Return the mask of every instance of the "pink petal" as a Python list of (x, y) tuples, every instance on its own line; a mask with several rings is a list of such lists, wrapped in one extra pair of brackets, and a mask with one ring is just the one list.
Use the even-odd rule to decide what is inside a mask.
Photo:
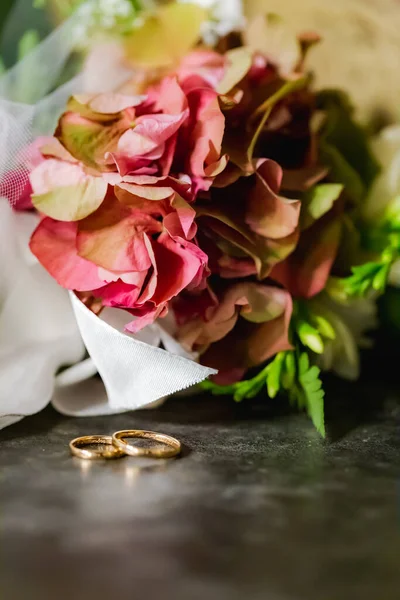
[(158, 146), (167, 140), (178, 131), (179, 128), (189, 115), (189, 110), (187, 109), (177, 114), (161, 114), (145, 115), (137, 118), (135, 130), (133, 130), (136, 134), (153, 141)]
[(156, 242), (152, 242), (155, 258), (159, 272), (157, 287), (151, 301), (158, 305), (171, 299), (184, 289), (193, 281), (202, 265), (207, 263), (207, 256), (193, 243), (184, 240), (174, 241), (166, 231), (160, 236)]
[(144, 174), (139, 174), (135, 173), (134, 175), (127, 175), (115, 182), (118, 183), (128, 183), (140, 186), (151, 186), (167, 188), (166, 187), (171, 188), (186, 200), (190, 200), (192, 196), (191, 191), (191, 181), (189, 176), (183, 175), (178, 179), (174, 177), (166, 176), (156, 176)]
[(76, 245), (77, 223), (56, 221), (46, 217), (39, 224), (31, 238), (30, 249), (39, 261), (61, 286), (71, 290), (82, 291), (89, 291), (97, 289), (105, 283), (99, 279), (97, 266), (78, 255)]
[(161, 224), (147, 214), (134, 212), (120, 203), (116, 198), (107, 198), (96, 212), (79, 223), (79, 229), (77, 239), (77, 246), (79, 255), (90, 260), (100, 267), (114, 272), (145, 271), (152, 265), (142, 234), (147, 231), (156, 232), (161, 231)]
[[(169, 211), (170, 200), (149, 200), (138, 195), (134, 195), (125, 189), (125, 187), (115, 186), (115, 195), (120, 203), (131, 210), (131, 212), (137, 214), (142, 213), (160, 221), (160, 217), (164, 217)], [(161, 229), (161, 222), (157, 226)], [(152, 232), (155, 233), (154, 229)]]
[(122, 155), (130, 159), (134, 157), (143, 156), (156, 150), (156, 151), (151, 158), (156, 160), (162, 156), (162, 144), (161, 146), (154, 140), (146, 136), (142, 135), (137, 130), (129, 129), (119, 138), (116, 156)]
[(222, 54), (209, 50), (205, 50), (201, 49), (190, 53), (183, 58), (179, 67), (178, 74), (180, 80), (184, 80), (194, 74), (198, 75), (215, 90), (225, 71), (226, 59)]
[(121, 281), (118, 281), (110, 283), (106, 286), (97, 291), (96, 295), (100, 297), (105, 306), (116, 307), (125, 309), (130, 308), (135, 306), (146, 274), (142, 274), (141, 286), (129, 285)]
[(172, 212), (164, 218), (164, 227), (169, 232), (172, 237), (179, 236), (188, 239), (192, 239), (196, 233), (197, 229), (197, 226), (194, 221), (196, 213), (192, 207), (184, 200), (179, 195), (175, 195), (170, 205), (174, 208), (174, 212)]
[(222, 278), (233, 278), (246, 277), (252, 275), (257, 275), (257, 270), (254, 262), (252, 259), (240, 258), (235, 258), (224, 254), (218, 259), (219, 272)]
[[(113, 152), (108, 152), (105, 156), (107, 165), (113, 166), (115, 165), (118, 171), (119, 178), (124, 178), (130, 173), (148, 175), (152, 175), (157, 173), (159, 169), (157, 164), (153, 163), (153, 159), (148, 157), (131, 157), (127, 154), (121, 154)], [(106, 177), (110, 177), (108, 173)]]
[(201, 362), (223, 370), (244, 369), (260, 364), (281, 350), (291, 348), (288, 336), (290, 319), (292, 312), (292, 301), (288, 292), (279, 288), (250, 282), (244, 282), (230, 286), (220, 297), (219, 303), (207, 318), (190, 319), (179, 329), (178, 338), (186, 347), (202, 352), (206, 351)]
[[(238, 305), (234, 314), (230, 305), (224, 306), (218, 310), (219, 334), (219, 341), (212, 343), (202, 357), (202, 364), (207, 364), (219, 369), (222, 373), (226, 371), (230, 372), (237, 369), (246, 369), (260, 365), (280, 351), (292, 349), (289, 339), (289, 328), (292, 312), (292, 300), (288, 292), (271, 286), (249, 283), (243, 283), (237, 288), (228, 293), (223, 302), (235, 300)], [(241, 317), (236, 328), (231, 328), (227, 335), (223, 335), (223, 317), (230, 316), (230, 321), (234, 326), (239, 311), (246, 320)], [(272, 309), (270, 316), (263, 322), (257, 320), (257, 314), (261, 319), (265, 309), (265, 303), (267, 309)], [(242, 295), (243, 291), (249, 303), (242, 306)], [(215, 329), (208, 324), (208, 333), (214, 336)], [(254, 321), (246, 323), (250, 316)], [(260, 299), (259, 310), (256, 308)]]
[(208, 284), (202, 290), (194, 292), (180, 294), (173, 302), (174, 314), (178, 325), (182, 325), (189, 322), (193, 322), (198, 316), (204, 321), (209, 320), (214, 313), (218, 303), (217, 297)]
[(282, 170), (278, 164), (274, 161), (266, 159), (258, 169), (255, 175), (255, 184), (251, 189), (248, 195), (248, 202), (245, 219), (247, 223), (254, 232), (262, 236), (272, 239), (279, 239), (284, 238), (292, 234), (298, 226), (301, 204), (300, 200), (294, 200), (281, 197), (278, 194), (279, 189), (282, 178)]
[[(39, 137), (31, 146), (33, 153), (31, 157), (31, 164), (33, 168), (45, 160), (43, 157), (50, 158), (56, 158), (66, 162), (74, 163), (78, 162), (61, 143), (56, 137)], [(35, 154), (34, 146), (36, 146), (36, 150), (40, 153), (41, 159), (39, 161), (36, 152)]]
[(295, 251), (284, 261), (275, 266), (271, 274), (271, 278), (285, 286), (291, 293), (295, 297), (311, 298), (324, 289), (338, 251), (342, 228), (340, 220), (320, 219), (322, 223), (318, 221), (300, 237), (300, 241)]
[(178, 82), (176, 77), (165, 77), (161, 80), (160, 84), (149, 90), (149, 98), (155, 102), (155, 110), (168, 114), (175, 115), (183, 113), (187, 108), (187, 101), (186, 96)]
[(190, 92), (188, 96), (191, 114), (190, 115), (191, 128), (190, 135), (191, 150), (189, 161), (190, 173), (195, 177), (205, 177), (205, 167), (217, 162), (220, 157), (222, 141), (225, 125), (225, 119), (223, 114), (220, 109), (217, 95), (212, 89), (200, 88)]
[(150, 307), (143, 311), (141, 316), (132, 321), (125, 326), (125, 330), (130, 333), (134, 334), (141, 330), (147, 326), (152, 324), (155, 320), (159, 318), (163, 318), (168, 313), (168, 308), (167, 304), (163, 304), (163, 305), (155, 307)]
[(115, 114), (129, 108), (139, 106), (146, 98), (146, 96), (132, 96), (116, 93), (107, 93), (93, 96), (87, 103), (88, 105), (93, 111), (104, 114)]
[(70, 163), (54, 159), (47, 159), (37, 167), (30, 175), (30, 180), (33, 190), (32, 203), (39, 212), (57, 220), (68, 221), (78, 221), (93, 213), (102, 204), (108, 189), (108, 183), (101, 177), (95, 177), (86, 173), (81, 164)]
[(56, 188), (73, 186), (85, 182), (88, 178), (82, 167), (78, 164), (66, 162), (55, 159), (47, 159), (36, 167), (30, 174), (30, 180), (34, 194), (39, 195), (45, 194), (51, 192)]
[(144, 243), (150, 259), (152, 268), (148, 271), (148, 275), (146, 286), (143, 288), (138, 302), (140, 305), (144, 305), (153, 299), (154, 294), (157, 286), (158, 278), (158, 268), (155, 257), (153, 244), (149, 237), (144, 233)]
[(104, 282), (109, 283), (120, 281), (126, 284), (141, 288), (145, 277), (144, 272), (112, 272), (102, 268), (103, 267), (98, 267), (98, 274), (100, 279), (104, 280)]
[(123, 183), (129, 183), (140, 186), (151, 185), (157, 185), (161, 181), (165, 181), (166, 177), (158, 177), (150, 175), (126, 175), (122, 180)]
[(256, 366), (264, 362), (272, 357), (279, 352), (293, 349), (289, 339), (289, 329), (293, 306), (291, 297), (286, 291), (286, 302), (284, 312), (278, 317), (260, 325), (251, 337), (251, 341), (248, 347), (248, 366)]
[(120, 183), (118, 187), (124, 190), (130, 194), (137, 197), (153, 201), (158, 201), (163, 200), (168, 198), (174, 194), (174, 190), (170, 187), (152, 186), (138, 185), (122, 182), (124, 183)]
[(227, 165), (229, 161), (229, 157), (227, 155), (223, 155), (220, 159), (215, 162), (208, 165), (204, 170), (206, 176), (209, 177), (214, 177), (218, 175), (223, 172)]

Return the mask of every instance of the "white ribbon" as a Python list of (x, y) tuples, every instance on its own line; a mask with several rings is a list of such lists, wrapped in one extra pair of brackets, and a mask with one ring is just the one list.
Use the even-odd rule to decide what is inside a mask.
[[(78, 366), (85, 377), (92, 367), (101, 375), (105, 390), (97, 399), (88, 406), (82, 399), (72, 407), (70, 402), (65, 403), (65, 385), (75, 384), (81, 373), (74, 368), (58, 377), (55, 397), (52, 402), (61, 412), (78, 415), (115, 413), (144, 407), (160, 399), (199, 383), (217, 371), (203, 366), (189, 359), (183, 348), (164, 330), (162, 321), (146, 328), (140, 337), (149, 339), (150, 344), (137, 338), (141, 335), (127, 335), (104, 319), (119, 320), (122, 327), (131, 319), (130, 315), (117, 309), (110, 309), (100, 318), (96, 316), (79, 300), (71, 293), (72, 304), (81, 334), (92, 361)], [(160, 343), (176, 351), (173, 353), (158, 347)]]

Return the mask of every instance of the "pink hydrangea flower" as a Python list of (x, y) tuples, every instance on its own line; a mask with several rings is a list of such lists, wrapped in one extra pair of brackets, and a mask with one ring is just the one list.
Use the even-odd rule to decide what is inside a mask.
[(179, 325), (177, 335), (179, 340), (186, 349), (201, 353), (201, 362), (220, 370), (218, 377), (218, 383), (231, 383), (240, 379), (249, 368), (260, 365), (278, 352), (292, 348), (289, 338), (289, 325), (292, 313), (292, 299), (287, 291), (274, 286), (248, 281), (244, 281), (227, 285), (216, 294), (209, 289), (199, 294), (192, 294), (177, 301), (175, 305), (175, 311)]
[(216, 92), (201, 83), (183, 88), (175, 77), (166, 77), (145, 96), (128, 96), (121, 94), (75, 97), (70, 100), (67, 111), (60, 119), (54, 139), (47, 140), (41, 149), (42, 157), (30, 175), (34, 205), (43, 217), (31, 240), (31, 249), (38, 259), (63, 287), (76, 291), (92, 293), (105, 306), (113, 306), (126, 309), (137, 319), (126, 327), (133, 333), (166, 313), (169, 301), (183, 290), (201, 288), (208, 273), (207, 256), (196, 243), (195, 211), (189, 206), (198, 191), (210, 188), (214, 177), (225, 167), (227, 159), (221, 156), (224, 121)]
[(173, 190), (162, 200), (149, 200), (136, 189), (136, 196), (126, 189), (130, 184), (121, 183), (121, 187), (116, 189), (116, 194), (109, 192), (99, 208), (87, 217), (77, 221), (67, 222), (46, 217), (42, 219), (31, 239), (30, 247), (41, 263), (63, 287), (80, 292), (90, 292), (106, 306), (113, 306), (127, 310), (137, 318), (126, 326), (128, 331), (136, 332), (168, 311), (168, 302), (184, 289), (197, 288), (203, 286), (207, 272), (207, 256), (195, 242), (194, 210)]
[(175, 76), (163, 78), (160, 83), (149, 89), (146, 96), (127, 96), (116, 94), (72, 98), (67, 111), (60, 119), (56, 135), (66, 150), (86, 168), (98, 173), (117, 172), (122, 176), (131, 175), (152, 175), (160, 177), (172, 174), (187, 174), (193, 183), (193, 195), (197, 190), (209, 188), (215, 176), (226, 166), (227, 158), (221, 155), (221, 149), (225, 119), (219, 107), (217, 93), (200, 80), (197, 85), (185, 88), (179, 84)]

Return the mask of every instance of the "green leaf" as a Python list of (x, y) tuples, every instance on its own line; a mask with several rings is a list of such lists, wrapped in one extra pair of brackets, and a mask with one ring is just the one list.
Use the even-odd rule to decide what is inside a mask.
[(330, 177), (335, 180), (340, 182), (346, 191), (347, 196), (355, 203), (359, 203), (365, 195), (366, 191), (359, 175), (355, 169), (349, 164), (345, 158), (336, 147), (325, 142), (321, 142), (320, 149), (320, 154), (322, 163), (330, 168)]
[(325, 438), (324, 413), (324, 393), (320, 376), (320, 370), (315, 365), (311, 365), (307, 352), (301, 353), (297, 351), (285, 351), (277, 354), (273, 360), (252, 379), (241, 381), (231, 385), (225, 386), (218, 385), (209, 380), (205, 381), (200, 384), (203, 390), (209, 391), (215, 395), (232, 395), (235, 401), (240, 401), (246, 398), (251, 398), (257, 395), (265, 385), (270, 398), (274, 398), (280, 391), (286, 391), (292, 404), (301, 410), (305, 410), (319, 433)]
[(286, 352), (280, 352), (252, 379), (240, 381), (234, 384), (225, 386), (218, 385), (208, 379), (200, 384), (203, 389), (209, 391), (215, 395), (232, 395), (235, 401), (239, 402), (246, 398), (247, 399), (253, 398), (261, 391), (264, 386), (267, 386), (268, 393), (271, 398), (276, 396), (280, 389), (280, 378), (285, 361)]
[(315, 323), (320, 334), (324, 337), (333, 341), (336, 337), (335, 330), (331, 324), (326, 318), (319, 315), (313, 315), (313, 320)]
[(266, 380), (266, 384), (269, 398), (275, 398), (278, 393), (280, 389), (280, 381), (282, 370), (284, 366), (285, 358), (285, 351), (277, 354), (272, 362), (268, 366), (266, 370), (267, 375)]
[(381, 268), (372, 279), (372, 288), (376, 291), (380, 292), (385, 290), (389, 274), (390, 268), (390, 264), (384, 264)]
[(217, 396), (222, 395), (233, 395), (236, 388), (234, 387), (238, 384), (235, 384), (224, 386), (215, 383), (208, 379), (203, 381), (199, 384), (201, 388), (205, 391), (210, 391), (212, 394)]
[(343, 189), (343, 185), (335, 183), (323, 183), (314, 186), (305, 193), (302, 202), (302, 229), (309, 227), (314, 222), (320, 218), (332, 208), (333, 204), (339, 197)]
[(325, 437), (324, 408), (324, 395), (325, 395), (319, 375), (320, 375), (320, 370), (315, 365), (310, 367), (309, 358), (307, 353), (302, 353), (299, 360), (299, 374), (298, 378), (301, 385), (304, 398), (305, 408), (315, 427), (322, 437)]
[(397, 195), (391, 200), (389, 204), (386, 208), (382, 219), (383, 223), (382, 224), (386, 232), (399, 232), (400, 228), (400, 195)]
[(21, 60), (31, 52), (40, 42), (40, 36), (36, 30), (27, 30), (21, 38), (18, 44), (18, 59)]
[(349, 197), (357, 203), (365, 196), (379, 172), (380, 167), (369, 146), (367, 133), (363, 129), (353, 118), (353, 109), (347, 97), (343, 92), (335, 90), (326, 90), (319, 93), (317, 97), (317, 108), (326, 112), (326, 120), (321, 132), (321, 152), (323, 161), (331, 170), (330, 174), (331, 178), (343, 184)]
[(283, 388), (288, 391), (291, 389), (294, 384), (296, 377), (296, 363), (295, 354), (293, 351), (285, 352), (285, 360), (282, 372), (281, 380)]
[(338, 289), (332, 289), (334, 295), (336, 291), (342, 292), (344, 297), (363, 297), (373, 290), (382, 293), (385, 291), (391, 266), (395, 258), (395, 255), (389, 255), (385, 260), (379, 261), (372, 261), (352, 268), (352, 273), (349, 277), (336, 281), (334, 287)]
[(321, 336), (317, 330), (308, 322), (299, 320), (297, 323), (296, 331), (299, 338), (303, 345), (310, 349), (314, 352), (318, 354), (322, 354), (324, 347), (324, 343)]

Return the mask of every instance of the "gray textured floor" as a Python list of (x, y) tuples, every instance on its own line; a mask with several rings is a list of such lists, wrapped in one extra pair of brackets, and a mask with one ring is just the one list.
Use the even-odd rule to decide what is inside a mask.
[[(2, 600), (39, 600), (96, 597), (163, 599), (259, 600), (398, 600), (400, 595), (399, 476), (400, 452), (399, 411), (393, 398), (386, 416), (372, 414), (374, 420), (324, 444), (302, 416), (271, 416), (262, 403), (250, 410), (221, 400), (203, 398), (171, 401), (160, 410), (112, 417), (80, 420), (64, 418), (49, 410), (0, 433), (0, 583)], [(88, 463), (70, 457), (67, 444), (73, 436), (132, 427), (150, 428), (178, 436), (186, 444), (182, 458), (164, 463), (126, 458), (114, 462)], [(365, 392), (376, 397), (378, 391), (358, 389), (358, 402)], [(348, 402), (337, 389), (338, 402)]]

